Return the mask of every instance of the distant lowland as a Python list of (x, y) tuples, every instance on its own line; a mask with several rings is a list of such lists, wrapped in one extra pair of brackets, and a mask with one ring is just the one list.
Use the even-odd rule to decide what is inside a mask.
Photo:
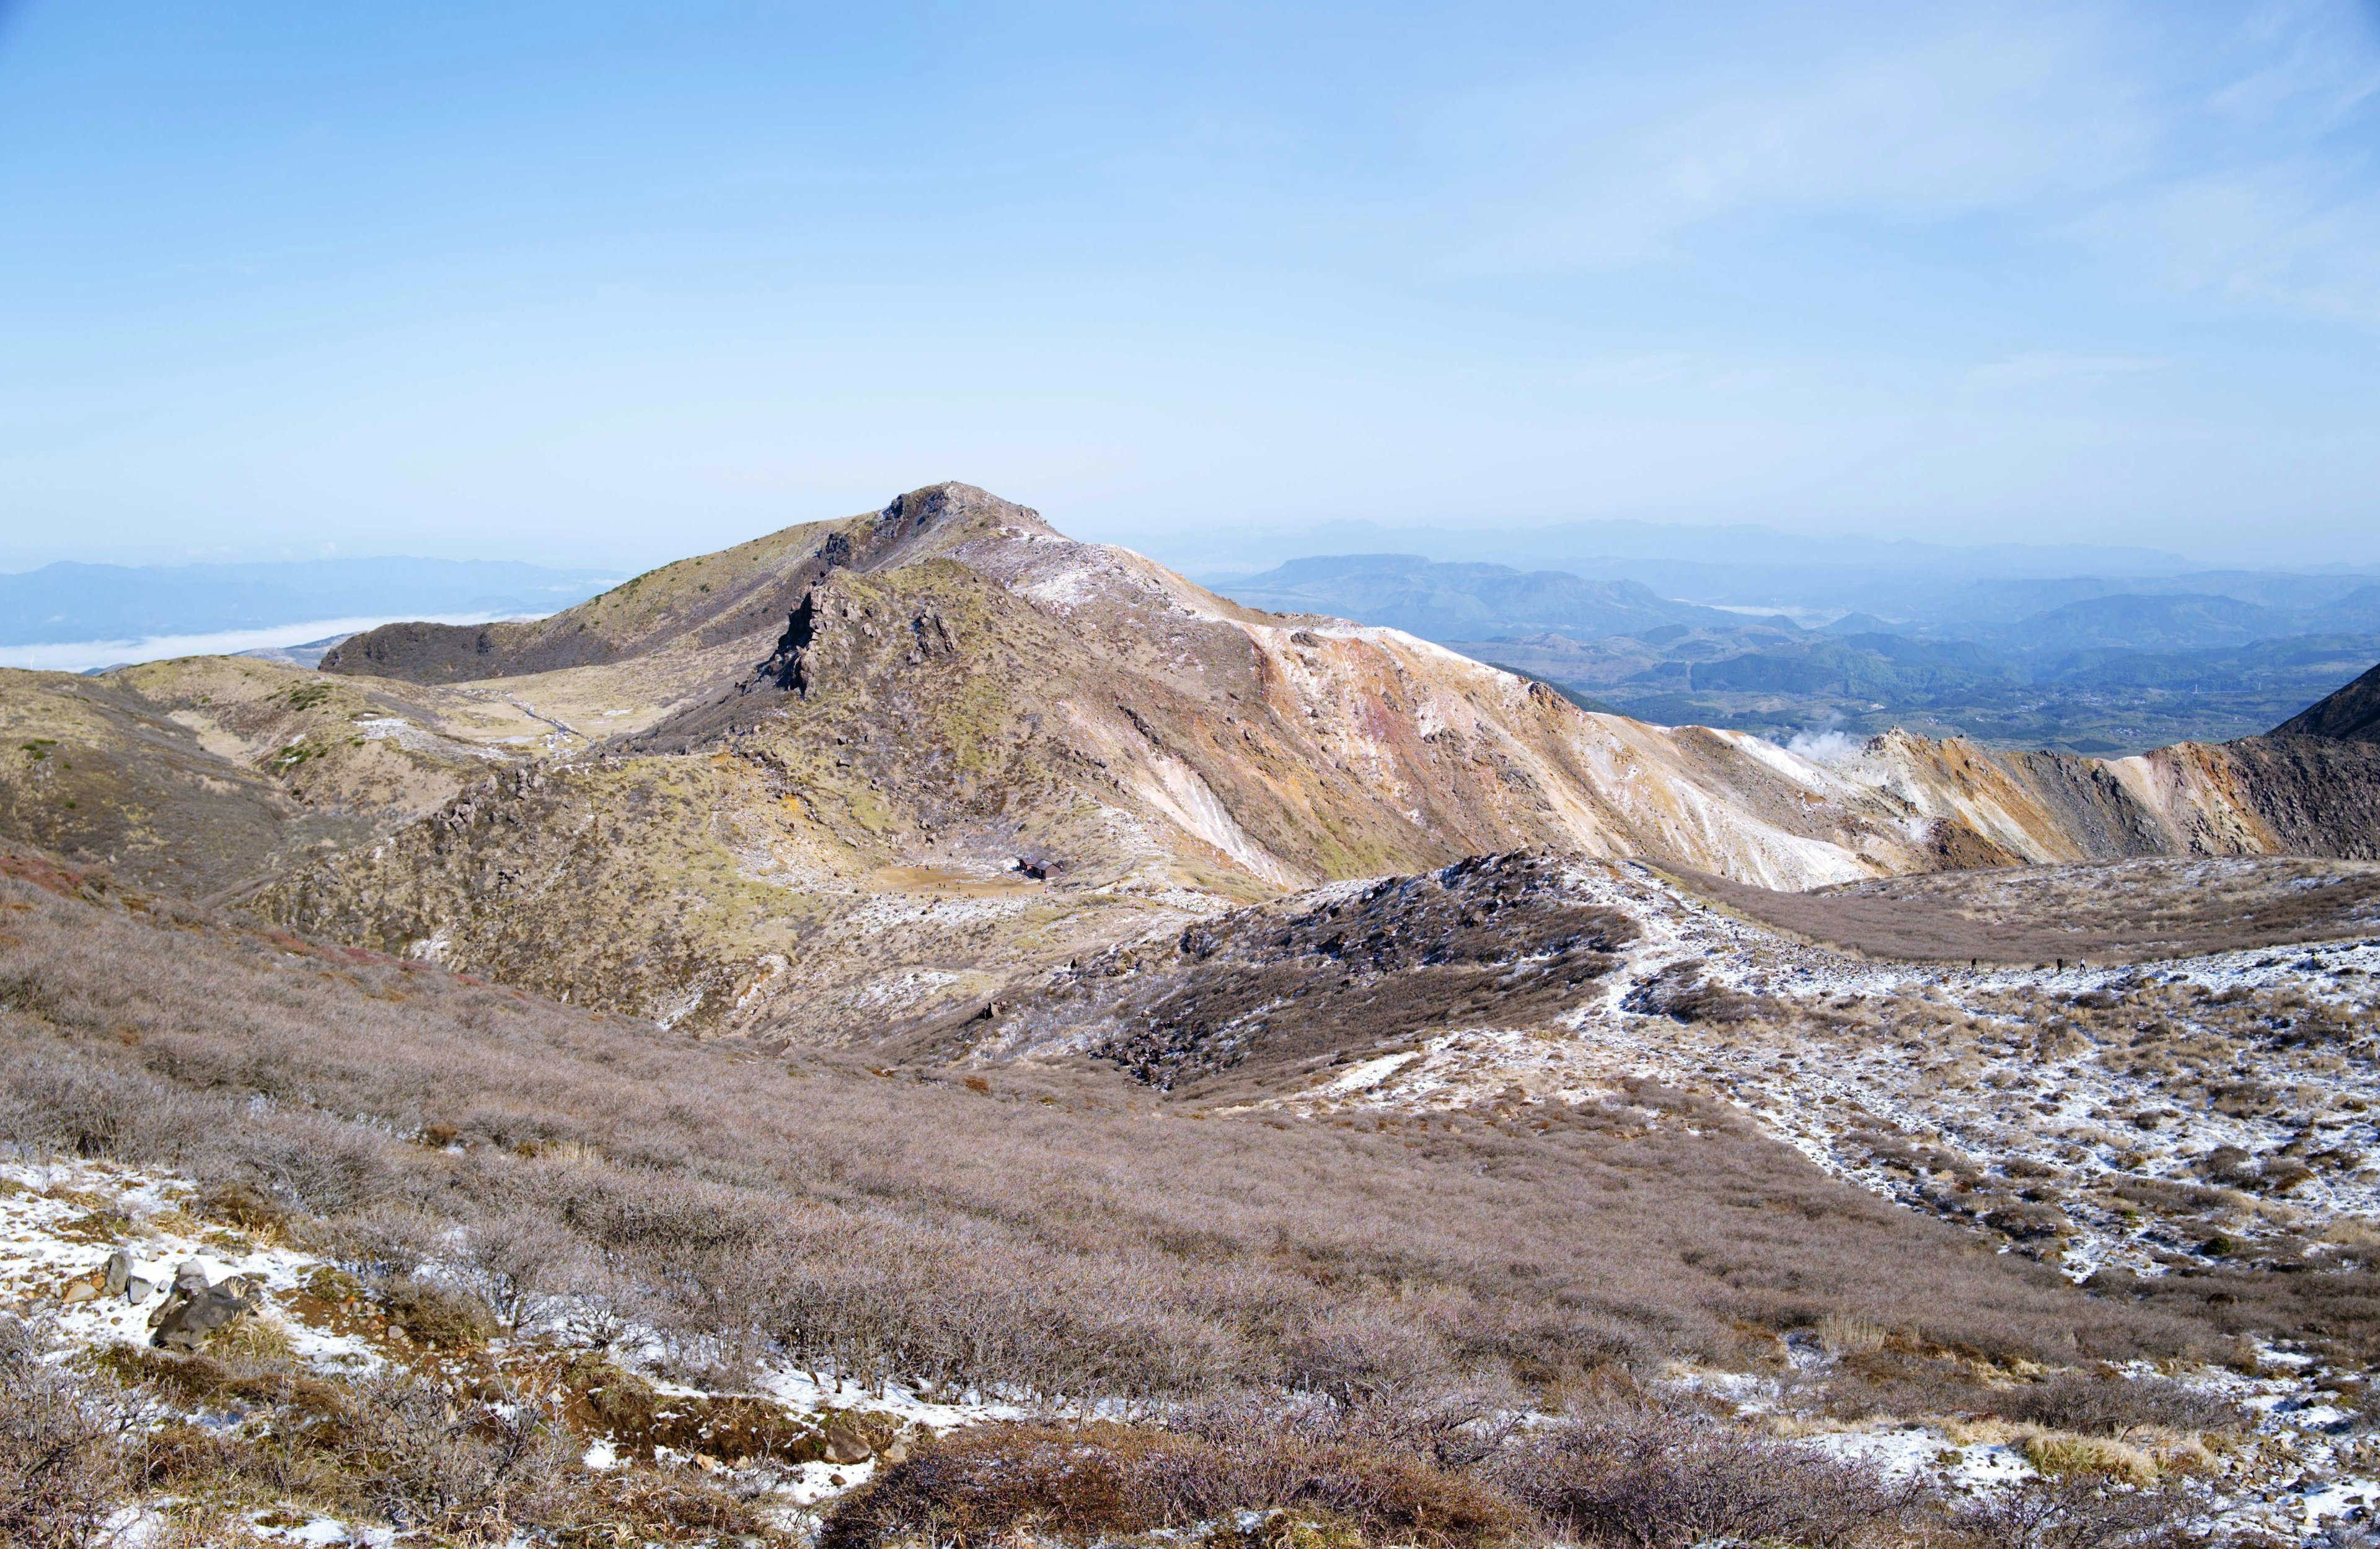
[[(1989, 574), (2052, 569), (2061, 551), (1869, 544), (1807, 564), (1753, 528), (1726, 563), (1665, 552), (1594, 556), (1546, 570), (1396, 552), (1305, 556), (1253, 575), (1208, 575), (1209, 585), (1250, 607), (1330, 614), (1403, 630), (1556, 686), (1584, 705), (1663, 724), (1703, 724), (1775, 738), (1865, 737), (1898, 726), (1931, 736), (1962, 735), (1989, 744), (2106, 755), (2250, 735), (2298, 714), (2380, 656), (2380, 573), (2197, 570), (2146, 551), (2071, 551), (2068, 562), (2099, 562), (2107, 575)], [(1812, 556), (1827, 557), (1831, 540), (1812, 540)]]
[(78, 671), (136, 660), (254, 649), (306, 663), (343, 635), (392, 619), (432, 617), (457, 622), (544, 615), (583, 600), (620, 578), (610, 573), (504, 562), (382, 557), (305, 561), (140, 566), (59, 563), (24, 573), (0, 575), (0, 664)]

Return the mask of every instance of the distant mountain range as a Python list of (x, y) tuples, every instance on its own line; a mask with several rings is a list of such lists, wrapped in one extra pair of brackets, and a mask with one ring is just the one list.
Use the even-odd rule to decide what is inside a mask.
[(1702, 723), (1783, 737), (1815, 727), (1871, 733), (1900, 723), (1929, 733), (2098, 754), (2248, 735), (2289, 717), (2380, 655), (2380, 583), (2361, 575), (2218, 572), (2143, 576), (2001, 577), (1950, 582), (1907, 575), (1889, 603), (1897, 617), (1853, 611), (1810, 630), (1789, 617), (1667, 599), (1640, 582), (1402, 555), (1309, 556), (1221, 587), (1237, 600), (1276, 611), (1321, 613), (1403, 629), (1558, 685), (1582, 702), (1666, 723)]
[(1984, 577), (2151, 576), (2179, 575), (2198, 568), (2185, 556), (2155, 549), (2106, 545), (1952, 544), (1916, 539), (1794, 533), (1754, 524), (1702, 525), (1630, 520), (1597, 520), (1501, 526), (1398, 526), (1367, 520), (1339, 520), (1304, 526), (1215, 526), (1162, 542), (1167, 559), (1203, 575), (1235, 574), (1307, 555), (1411, 554), (1428, 559), (1498, 563), (1597, 576), (1631, 575), (1666, 591), (1652, 576), (1681, 566), (1712, 573), (1780, 571), (1841, 577), (1916, 574), (1942, 577), (1953, 585)]
[(59, 563), (31, 572), (0, 575), (0, 647), (139, 639), (269, 627), (313, 621), (376, 616), (545, 614), (582, 600), (619, 578), (608, 573), (552, 568), (518, 563), (384, 557), (298, 562), (140, 566)]
[(2319, 607), (2380, 579), (2380, 571), (2316, 565), (2288, 573), (2216, 571), (2162, 550), (2103, 545), (1955, 544), (1920, 540), (1796, 534), (1749, 524), (1713, 526), (1623, 521), (1559, 523), (1535, 527), (1396, 527), (1365, 520), (1273, 528), (1218, 527), (1153, 542), (1161, 556), (1220, 592), (1235, 596), (1263, 571), (1317, 557), (1373, 559), (1390, 552), (1441, 563), (1486, 563), (1597, 581), (1634, 581), (1663, 598), (1725, 607), (1868, 612), (1900, 626), (1916, 618), (2010, 623), (2067, 603), (2111, 595), (2173, 591), (2216, 594), (2280, 609)]
[(1739, 614), (1665, 599), (1638, 582), (1590, 579), (1553, 571), (1524, 572), (1502, 564), (1438, 563), (1412, 555), (1382, 554), (1304, 558), (1229, 586), (1229, 595), (1246, 605), (1281, 612), (1318, 612), (1397, 628), (1435, 640), (1482, 638), (1495, 634), (1550, 631), (1592, 636), (1627, 634), (1671, 623), (1730, 625), (1743, 622)]

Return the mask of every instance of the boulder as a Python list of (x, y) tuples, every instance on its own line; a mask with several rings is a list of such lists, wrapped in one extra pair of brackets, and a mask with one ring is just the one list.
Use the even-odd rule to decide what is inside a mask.
[(102, 1293), (98, 1286), (86, 1279), (79, 1279), (68, 1283), (64, 1289), (62, 1300), (66, 1304), (71, 1305), (98, 1300)]
[(825, 1455), (828, 1461), (841, 1465), (854, 1465), (867, 1461), (874, 1453), (868, 1440), (860, 1429), (845, 1417), (838, 1415), (829, 1420), (824, 1428)]
[(135, 1306), (144, 1303), (155, 1289), (148, 1278), (139, 1276), (128, 1277), (124, 1294), (128, 1302)]
[(117, 1250), (109, 1256), (103, 1271), (103, 1293), (110, 1298), (124, 1295), (129, 1281), (132, 1264), (131, 1256), (123, 1250)]
[(188, 1290), (178, 1283), (173, 1295), (152, 1320), (155, 1332), (152, 1342), (160, 1348), (196, 1350), (209, 1337), (262, 1305), (261, 1287), (248, 1277), (234, 1276), (216, 1285)]
[(907, 1453), (902, 1426), (892, 1417), (875, 1413), (831, 1413), (823, 1426), (824, 1455), (827, 1461), (838, 1464), (858, 1464), (873, 1457), (889, 1457), (896, 1448), (904, 1458)]
[(209, 1284), (204, 1266), (199, 1260), (188, 1260), (176, 1267), (170, 1292), (150, 1317), (147, 1324), (152, 1330), (159, 1328), (194, 1297), (206, 1291)]

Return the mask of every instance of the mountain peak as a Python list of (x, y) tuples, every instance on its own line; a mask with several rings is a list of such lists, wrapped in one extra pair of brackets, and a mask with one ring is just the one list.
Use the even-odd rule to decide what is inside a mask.
[(873, 527), (859, 543), (854, 562), (869, 570), (892, 568), (944, 553), (965, 542), (1002, 534), (1044, 537), (1059, 536), (1036, 511), (969, 484), (945, 480), (896, 496), (875, 516)]
[(908, 524), (915, 532), (962, 525), (1008, 526), (1051, 531), (1037, 511), (992, 494), (978, 487), (956, 481), (942, 481), (896, 495), (880, 513), (880, 520)]

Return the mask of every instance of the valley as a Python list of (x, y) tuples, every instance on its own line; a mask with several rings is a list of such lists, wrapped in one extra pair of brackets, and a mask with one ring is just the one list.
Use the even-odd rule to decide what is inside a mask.
[(2209, 573), (2146, 575), (1961, 578), (1956, 564), (1820, 572), (1783, 565), (1649, 565), (1592, 555), (1563, 563), (1577, 574), (1383, 553), (1305, 557), (1256, 576), (1216, 578), (1220, 589), (1272, 608), (1302, 608), (1397, 627), (1560, 687), (1587, 706), (1664, 724), (1691, 723), (1750, 732), (1779, 743), (1830, 734), (1862, 739), (1896, 729), (2003, 748), (2100, 756), (2138, 754), (2180, 742), (2220, 742), (2256, 734), (2288, 720), (2380, 658), (2380, 587), (2358, 574)]

